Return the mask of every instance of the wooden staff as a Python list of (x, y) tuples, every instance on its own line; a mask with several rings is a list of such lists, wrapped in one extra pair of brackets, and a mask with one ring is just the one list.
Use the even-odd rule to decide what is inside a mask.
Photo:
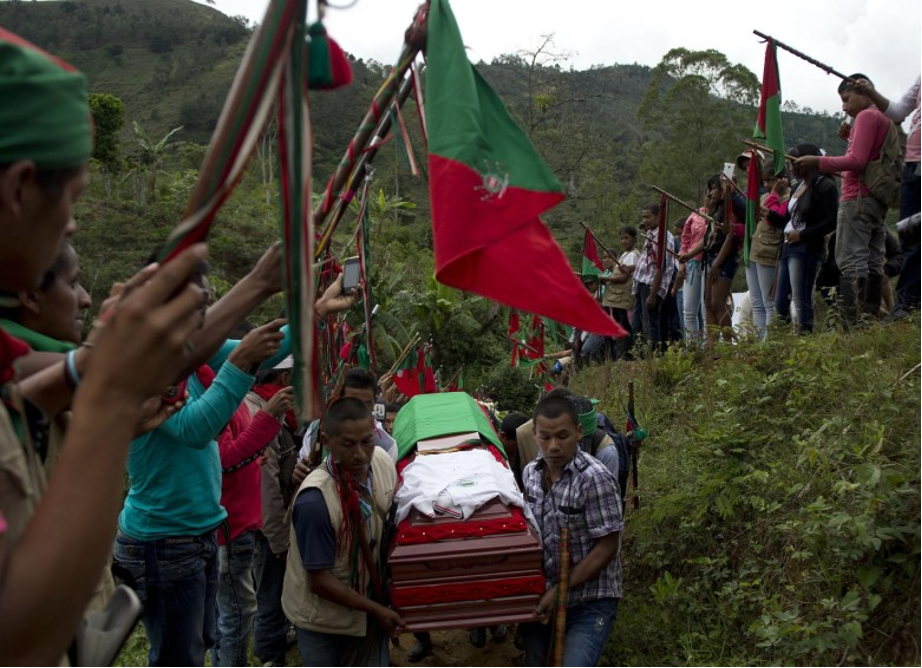
[(614, 261), (617, 266), (624, 272), (626, 272), (626, 268), (618, 261), (617, 256), (608, 248), (604, 244), (598, 236), (580, 219), (579, 223), (602, 248), (604, 252), (608, 254)]
[(766, 40), (771, 40), (776, 46), (781, 48), (825, 71), (827, 74), (831, 74), (845, 81), (856, 83), (850, 77), (839, 72), (827, 65), (779, 41), (772, 37), (754, 29), (753, 33)]
[[(507, 334), (507, 338), (512, 342), (518, 346), (522, 347), (540, 356), (540, 351), (533, 347), (527, 344), (512, 337)], [(545, 356), (541, 356), (542, 359)]]
[(555, 595), (554, 644), (552, 666), (563, 666), (563, 660), (565, 645), (567, 609), (567, 602), (570, 585), (570, 566), (569, 527), (565, 523), (560, 532), (559, 563), (558, 583)]
[(419, 342), (420, 338), (418, 333), (415, 333), (400, 354), (392, 366), (386, 373), (385, 375), (393, 374), (408, 355), (412, 347)]
[(705, 219), (708, 223), (712, 224), (716, 221), (709, 215), (700, 211), (695, 207), (662, 189), (655, 185), (651, 184), (651, 188), (693, 213), (698, 215)]
[[(315, 252), (315, 259), (321, 257), (329, 246), (334, 230), (342, 218), (365, 176), (365, 167), (370, 164), (376, 155), (390, 129), (393, 118), (393, 114), (387, 113), (380, 120), (373, 136), (367, 147), (363, 150), (354, 167), (348, 176), (347, 184), (332, 206), (332, 212), (319, 238)], [(405, 102), (412, 89), (412, 80), (408, 77), (402, 81), (396, 96), (389, 108), (398, 107)]]
[[(765, 153), (770, 154), (774, 154), (774, 150), (769, 147), (759, 143), (752, 140), (745, 139), (741, 139), (741, 144), (742, 143)], [(796, 157), (786, 153), (783, 156), (787, 159), (793, 161), (797, 159)]]
[[(649, 241), (655, 245), (659, 247), (662, 243), (644, 233), (642, 236)], [(673, 256), (677, 259), (679, 258), (679, 254), (667, 247), (666, 245), (665, 249), (667, 253)]]
[(462, 364), (452, 377), (448, 380), (447, 387), (450, 388), (451, 386), (460, 375), (464, 367), (464, 364)]

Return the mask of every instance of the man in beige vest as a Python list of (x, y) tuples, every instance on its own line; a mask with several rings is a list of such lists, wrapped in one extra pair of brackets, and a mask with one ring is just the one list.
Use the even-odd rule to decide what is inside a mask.
[[(368, 407), (358, 399), (347, 397), (333, 403), (323, 417), (321, 439), (329, 454), (320, 466), (301, 483), (293, 504), (289, 551), (282, 600), (283, 609), (296, 628), (299, 649), (304, 666), (389, 665), (387, 636), (397, 636), (403, 624), (398, 614), (385, 606), (368, 595), (375, 588), (384, 523), (396, 486), (396, 467), (386, 452), (375, 445), (373, 416)], [(373, 569), (366, 561), (374, 560)], [(365, 551), (363, 542), (371, 548)]]

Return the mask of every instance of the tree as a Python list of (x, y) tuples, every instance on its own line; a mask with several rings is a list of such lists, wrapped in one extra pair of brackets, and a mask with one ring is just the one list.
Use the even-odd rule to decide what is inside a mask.
[(719, 171), (723, 163), (734, 158), (742, 148), (739, 139), (751, 136), (759, 90), (759, 79), (743, 65), (730, 63), (723, 54), (715, 50), (698, 51), (676, 48), (668, 52), (653, 71), (653, 76), (638, 112), (644, 131), (643, 157), (641, 167), (641, 178), (648, 183), (655, 183), (678, 195), (699, 201), (707, 178)]
[(148, 188), (151, 198), (155, 198), (157, 178), (161, 163), (168, 149), (174, 146), (170, 142), (174, 134), (182, 130), (183, 126), (175, 127), (158, 141), (153, 141), (136, 121), (133, 121), (133, 130), (140, 149), (139, 163), (146, 166), (148, 171)]
[(107, 196), (111, 194), (111, 175), (119, 171), (121, 164), (121, 151), (119, 133), (125, 121), (125, 105), (121, 99), (113, 95), (102, 93), (94, 93), (87, 96), (93, 118), (95, 131), (93, 157), (102, 164), (104, 183)]

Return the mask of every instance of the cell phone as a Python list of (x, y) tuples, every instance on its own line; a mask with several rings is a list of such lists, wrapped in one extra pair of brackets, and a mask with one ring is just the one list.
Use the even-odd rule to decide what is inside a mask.
[(385, 404), (381, 403), (375, 403), (373, 407), (372, 413), (375, 419), (381, 422), (385, 421), (386, 413), (386, 409)]
[(359, 283), (361, 269), (359, 263), (359, 257), (355, 256), (345, 259), (343, 266), (343, 282), (342, 286), (343, 292), (351, 292), (356, 289)]
[(732, 180), (734, 176), (735, 164), (733, 163), (724, 163), (723, 174), (728, 180)]

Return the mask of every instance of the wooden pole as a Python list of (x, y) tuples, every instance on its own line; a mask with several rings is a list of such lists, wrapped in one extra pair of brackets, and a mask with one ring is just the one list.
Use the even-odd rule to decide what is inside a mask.
[(785, 50), (832, 75), (849, 82), (856, 83), (851, 78), (837, 71), (831, 67), (779, 41), (772, 37), (757, 30), (753, 30), (753, 33), (766, 40), (771, 40), (776, 46)]
[[(631, 460), (631, 473), (633, 489), (635, 493), (632, 502), (634, 509), (639, 509), (639, 498), (638, 452), (636, 447), (632, 447), (630, 452)], [(628, 387), (629, 395), (628, 408), (628, 412), (632, 425), (634, 424), (635, 406), (634, 382), (629, 380)], [(636, 440), (636, 433), (634, 437)]]
[(687, 209), (687, 210), (700, 216), (710, 223), (712, 224), (716, 221), (709, 215), (701, 212), (695, 207), (680, 199), (655, 185), (651, 184), (651, 188), (664, 195), (672, 201)]
[[(765, 153), (774, 154), (774, 150), (769, 147), (754, 141), (746, 139), (741, 139), (740, 142)], [(787, 159), (792, 161), (796, 160), (796, 157), (785, 153), (784, 156)]]
[(399, 366), (409, 354), (410, 350), (415, 344), (419, 342), (420, 338), (418, 333), (415, 333), (412, 337), (390, 369), (387, 371), (385, 375), (393, 374)]
[(563, 659), (565, 647), (567, 608), (567, 604), (570, 582), (570, 564), (569, 531), (568, 525), (564, 525), (560, 532), (559, 565), (559, 575), (555, 599), (554, 636), (553, 655), (552, 666), (563, 666)]

